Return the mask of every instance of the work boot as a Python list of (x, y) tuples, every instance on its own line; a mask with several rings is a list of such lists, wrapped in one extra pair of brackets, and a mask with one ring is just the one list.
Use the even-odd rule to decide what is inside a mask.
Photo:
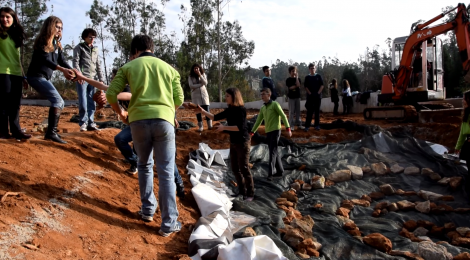
[(208, 129), (211, 130), (213, 126), (212, 125), (212, 120), (207, 120)]
[(199, 127), (198, 131), (201, 132), (203, 131), (203, 122), (198, 122), (198, 127)]
[(60, 117), (60, 112), (61, 110), (59, 108), (51, 107), (49, 111), (48, 124), (47, 132), (46, 133), (44, 139), (46, 140), (50, 140), (59, 143), (63, 144), (67, 143), (67, 142), (61, 139), (57, 133), (57, 128)]

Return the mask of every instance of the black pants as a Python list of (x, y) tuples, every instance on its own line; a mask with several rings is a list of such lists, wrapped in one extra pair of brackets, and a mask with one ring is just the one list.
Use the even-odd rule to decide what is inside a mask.
[(230, 144), (230, 156), (232, 172), (236, 178), (239, 189), (239, 194), (249, 197), (254, 197), (254, 188), (253, 179), (250, 170), (249, 166), (250, 150), (250, 141), (245, 142), (237, 144), (233, 143)]
[(350, 114), (352, 112), (353, 98), (348, 96), (349, 97), (343, 97), (343, 102), (342, 100), (343, 106), (343, 114)]
[[(201, 108), (208, 112), (210, 112), (209, 109), (209, 105), (200, 105)], [(197, 120), (198, 122), (202, 122), (202, 117), (201, 113), (197, 113), (199, 114), (196, 114)], [(210, 120), (207, 116), (206, 119), (206, 120)]]
[(19, 115), (22, 93), (22, 77), (4, 74), (0, 74), (0, 136), (8, 136), (10, 132), (14, 136), (21, 133), (21, 128), (19, 122)]
[(307, 128), (311, 126), (311, 122), (312, 120), (313, 114), (315, 114), (315, 118), (314, 127), (319, 126), (320, 122), (320, 114), (321, 98), (312, 98), (311, 100), (307, 100), (307, 107), (306, 105), (307, 113), (305, 127)]
[(334, 104), (334, 109), (333, 114), (336, 115), (338, 114), (339, 101), (335, 101), (333, 102)]
[(284, 171), (282, 163), (281, 158), (278, 153), (278, 144), (280, 137), (280, 130), (273, 130), (275, 131), (268, 132), (267, 135), (267, 139), (269, 150), (269, 164), (268, 175), (271, 176), (275, 174), (282, 174)]

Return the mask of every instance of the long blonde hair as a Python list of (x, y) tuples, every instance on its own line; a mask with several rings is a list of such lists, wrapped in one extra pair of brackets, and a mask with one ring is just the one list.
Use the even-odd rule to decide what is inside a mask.
[(62, 37), (62, 32), (59, 32), (59, 37), (56, 38), (54, 33), (56, 29), (55, 27), (58, 23), (63, 24), (61, 19), (55, 16), (49, 16), (44, 22), (42, 26), (39, 34), (36, 38), (34, 44), (34, 49), (41, 49), (47, 52), (54, 52), (54, 45), (53, 41), (56, 40), (56, 44), (59, 49), (63, 49), (60, 42)]

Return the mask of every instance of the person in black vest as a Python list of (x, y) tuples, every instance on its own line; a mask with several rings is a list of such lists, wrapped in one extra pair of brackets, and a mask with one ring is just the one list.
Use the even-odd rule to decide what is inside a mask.
[[(288, 69), (290, 77), (286, 79), (286, 85), (288, 90), (289, 106), (289, 123), (292, 131), (295, 125), (301, 127), (300, 114), (300, 90), (301, 82), (299, 77), (298, 79), (297, 67), (291, 65)], [(294, 114), (295, 116), (295, 123), (294, 120)]]
[(330, 91), (331, 102), (335, 103), (334, 104), (334, 108), (333, 113), (334, 115), (338, 115), (339, 100), (338, 93), (337, 85), (337, 81), (336, 79), (332, 79), (331, 83), (329, 87)]
[(276, 101), (277, 97), (278, 97), (277, 93), (275, 89), (274, 82), (271, 77), (271, 70), (269, 66), (265, 66), (261, 69), (263, 69), (263, 72), (265, 75), (262, 80), (262, 87), (270, 89), (272, 94), (271, 95), (271, 100)]
[(320, 110), (322, 96), (322, 92), (324, 87), (323, 82), (322, 76), (316, 73), (316, 68), (315, 64), (311, 63), (308, 66), (310, 74), (305, 77), (304, 85), (307, 93), (307, 100), (305, 106), (307, 110), (307, 114), (305, 127), (304, 131), (308, 132), (310, 127), (313, 114), (315, 114), (315, 120), (314, 127), (316, 130), (320, 130), (320, 118), (319, 114)]

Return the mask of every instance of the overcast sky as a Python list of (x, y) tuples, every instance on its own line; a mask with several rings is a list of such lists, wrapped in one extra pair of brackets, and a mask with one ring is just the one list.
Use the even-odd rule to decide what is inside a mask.
[[(224, 20), (238, 20), (242, 27), (245, 38), (255, 42), (255, 52), (249, 63), (253, 67), (259, 67), (272, 64), (278, 59), (285, 61), (307, 62), (319, 60), (324, 56), (329, 57), (337, 57), (342, 61), (356, 61), (366, 48), (377, 44), (384, 50), (387, 37), (394, 38), (409, 35), (411, 24), (420, 19), (428, 20), (440, 14), (444, 6), (456, 6), (459, 1), (455, 0), (354, 0), (329, 1), (305, 0), (288, 1), (284, 0), (233, 0), (224, 11)], [(50, 3), (54, 5), (53, 14), (60, 17), (64, 23), (64, 32), (63, 43), (78, 42), (78, 36), (90, 21), (85, 14), (92, 4), (92, 0), (81, 0), (77, 1), (63, 0), (51, 0)], [(176, 31), (182, 40), (181, 29), (184, 24), (177, 18), (182, 4), (189, 8), (189, 0), (170, 0), (164, 11), (166, 16), (167, 32)], [(112, 0), (104, 0), (104, 4), (110, 4)], [(107, 45), (112, 48), (112, 41)]]

